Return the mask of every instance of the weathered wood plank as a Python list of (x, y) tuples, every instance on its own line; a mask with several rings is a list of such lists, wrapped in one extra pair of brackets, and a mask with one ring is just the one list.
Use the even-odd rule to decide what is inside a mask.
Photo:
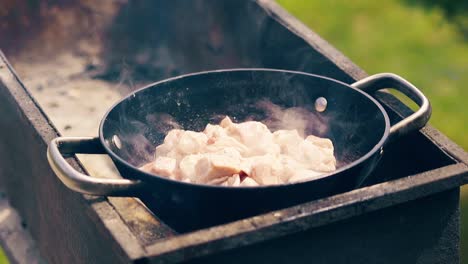
[(142, 204), (136, 201), (136, 198), (116, 197), (108, 197), (108, 200), (116, 210), (123, 220), (127, 225), (134, 235), (138, 238), (139, 242), (142, 246), (145, 246), (157, 243), (161, 240), (177, 235), (172, 229), (159, 220)]
[(459, 189), (451, 190), (380, 210), (368, 213), (324, 226), (319, 228), (314, 228), (261, 243), (235, 249), (193, 260), (188, 263), (264, 263), (267, 258), (269, 263), (334, 263), (338, 264), (357, 263), (397, 263), (406, 264), (423, 263), (427, 264), (448, 263), (459, 263), (458, 245), (453, 246), (453, 241), (459, 241), (459, 209), (457, 205), (459, 201)]
[(44, 263), (40, 256), (37, 246), (28, 231), (23, 227), (21, 219), (16, 210), (10, 206), (8, 201), (3, 193), (0, 193), (0, 243), (4, 251), (8, 257), (10, 263), (15, 264), (35, 264)]
[(146, 248), (148, 253), (153, 255), (152, 262), (157, 263), (168, 261), (180, 261), (221, 252), (227, 250), (258, 243), (329, 224), (410, 201), (433, 194), (456, 188), (462, 184), (463, 179), (467, 174), (467, 166), (463, 164), (455, 164), (446, 167), (405, 178), (379, 184), (323, 199), (261, 215), (224, 225), (168, 239), (163, 243), (157, 243)]
[[(48, 142), (59, 134), (14, 74), (11, 67), (0, 53), (0, 96), (1, 100), (0, 109), (0, 129), (2, 133), (0, 140), (0, 180), (6, 191), (14, 207), (18, 209), (33, 237), (38, 243), (40, 251), (49, 263), (130, 263), (131, 259), (143, 256), (145, 252), (127, 226), (105, 198), (85, 197), (66, 188), (57, 178), (50, 168), (45, 155)], [(76, 169), (81, 170), (75, 159), (68, 159)]]

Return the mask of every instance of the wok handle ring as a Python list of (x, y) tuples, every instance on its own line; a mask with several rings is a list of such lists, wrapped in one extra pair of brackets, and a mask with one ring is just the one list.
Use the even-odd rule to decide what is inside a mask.
[(420, 107), (417, 111), (390, 127), (389, 141), (396, 139), (409, 133), (420, 129), (426, 125), (431, 115), (432, 109), (429, 101), (425, 95), (417, 88), (412, 84), (398, 75), (391, 73), (380, 73), (365, 78), (354, 83), (350, 86), (360, 89), (369, 94), (371, 94), (379, 90), (386, 88), (392, 88), (401, 92), (410, 98)]
[(77, 153), (90, 154), (105, 154), (104, 148), (98, 138), (84, 137), (59, 137), (52, 140), (48, 145), (47, 154), (48, 161), (52, 169), (61, 181), (64, 184), (70, 189), (80, 193), (86, 194), (108, 196), (134, 196), (136, 190), (142, 188), (142, 182), (128, 179), (120, 179), (98, 178), (88, 176), (74, 169), (65, 159), (65, 157), (70, 157)]

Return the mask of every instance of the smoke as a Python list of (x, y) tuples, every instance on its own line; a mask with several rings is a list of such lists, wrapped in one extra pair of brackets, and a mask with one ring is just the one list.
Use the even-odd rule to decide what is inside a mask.
[(296, 129), (300, 135), (304, 137), (310, 134), (310, 130), (317, 130), (322, 134), (326, 132), (327, 126), (320, 122), (319, 121), (319, 117), (313, 112), (301, 107), (284, 108), (280, 106), (275, 104), (268, 100), (262, 100), (255, 104), (260, 109), (264, 111), (266, 118), (260, 121), (266, 125), (273, 132), (277, 130), (285, 129), (287, 130)]
[(175, 129), (182, 129), (182, 127), (175, 119), (175, 118), (170, 115), (166, 113), (153, 113), (155, 114), (150, 114), (146, 116), (147, 125), (151, 127), (151, 129), (152, 129), (161, 133), (167, 134), (170, 130)]
[[(236, 122), (251, 121), (258, 121), (264, 123), (270, 130), (272, 132), (279, 130), (289, 130), (296, 129), (301, 136), (306, 137), (316, 130), (316, 134), (322, 135), (327, 132), (327, 126), (319, 115), (302, 107), (295, 107), (285, 108), (271, 102), (270, 100), (262, 99), (253, 104), (249, 108), (261, 113), (256, 115), (248, 115), (245, 119), (241, 120), (235, 117), (225, 113), (213, 114), (209, 117), (209, 123), (214, 124), (218, 124), (222, 119), (228, 115)], [(167, 134), (171, 129), (184, 129), (184, 125), (185, 124), (179, 124), (174, 117), (166, 113), (153, 113), (146, 116), (146, 126), (159, 133)], [(199, 123), (201, 120), (192, 120), (192, 123)], [(204, 128), (208, 123), (196, 126)]]
[[(239, 120), (234, 116), (229, 116), (234, 120), (238, 122), (249, 121), (258, 121), (264, 123), (270, 130), (272, 132), (279, 130), (287, 130), (296, 129), (301, 136), (307, 136), (311, 130), (318, 130), (322, 134), (326, 132), (327, 126), (320, 121), (321, 117), (305, 108), (299, 107), (284, 108), (271, 102), (270, 100), (264, 99), (254, 104), (255, 109), (263, 113), (260, 115), (253, 115), (249, 116), (244, 120)], [(184, 126), (178, 123), (175, 118), (168, 114), (164, 113), (155, 113), (147, 116), (148, 125), (159, 132), (166, 133), (172, 129), (183, 129)], [(209, 122), (213, 124), (218, 124), (228, 114), (214, 114), (209, 118)], [(262, 115), (265, 118), (257, 118)], [(197, 122), (197, 120), (192, 121)]]
[(133, 74), (131, 67), (127, 64), (125, 60), (122, 60), (121, 67), (121, 69), (118, 76), (118, 82), (116, 85), (116, 89), (124, 90), (123, 87), (129, 87), (133, 90), (135, 86), (135, 84), (132, 76)]
[(172, 116), (166, 113), (148, 113), (144, 121), (130, 120), (128, 116), (122, 115), (121, 117), (126, 125), (121, 128), (120, 139), (125, 146), (121, 150), (126, 160), (135, 165), (140, 166), (154, 159), (155, 149), (157, 145), (161, 144), (165, 136), (171, 129), (183, 129), (190, 130), (196, 127), (194, 130), (203, 130), (208, 123), (217, 124), (228, 115), (236, 122), (253, 121), (259, 121), (267, 125), (271, 132), (284, 129), (289, 130), (296, 129), (302, 137), (312, 134), (318, 136), (322, 136), (326, 131), (328, 126), (323, 122), (317, 114), (302, 107), (295, 107), (285, 108), (271, 102), (270, 100), (263, 99), (247, 106), (236, 106), (239, 108), (247, 108), (261, 114), (255, 114), (247, 115), (240, 119), (235, 115), (223, 113), (210, 114), (208, 118), (192, 119), (188, 121), (180, 123)]

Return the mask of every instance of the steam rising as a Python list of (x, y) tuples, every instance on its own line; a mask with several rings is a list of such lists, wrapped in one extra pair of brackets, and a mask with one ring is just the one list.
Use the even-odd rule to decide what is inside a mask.
[[(301, 107), (284, 108), (271, 102), (270, 100), (264, 99), (254, 104), (253, 107), (258, 111), (263, 112), (261, 116), (265, 117), (259, 120), (258, 115), (249, 116), (244, 120), (236, 120), (235, 116), (230, 117), (238, 122), (247, 121), (259, 121), (265, 124), (270, 130), (272, 132), (279, 130), (289, 130), (296, 129), (301, 136), (305, 137), (313, 131), (318, 132), (319, 136), (325, 134), (328, 127), (320, 121), (321, 117), (315, 113)], [(157, 131), (165, 134), (172, 129), (183, 129), (183, 126), (178, 123), (171, 115), (163, 113), (158, 113), (147, 116), (148, 127), (150, 126)], [(211, 123), (219, 123), (227, 114), (214, 114), (209, 119)], [(192, 120), (195, 122), (200, 122), (197, 120)]]
[(324, 133), (327, 127), (316, 121), (318, 116), (314, 113), (304, 108), (298, 107), (287, 108), (283, 108), (279, 106), (274, 104), (268, 100), (261, 100), (255, 105), (260, 109), (264, 111), (266, 116), (266, 119), (260, 121), (267, 125), (269, 129), (273, 132), (277, 130), (284, 129), (289, 130), (296, 129), (301, 136), (304, 137), (308, 135), (308, 131), (312, 129), (316, 130), (320, 130), (320, 134)]
[[(208, 116), (208, 121), (205, 117), (198, 120), (191, 120), (182, 124), (178, 123), (174, 117), (166, 113), (156, 113), (147, 114), (144, 121), (140, 121), (133, 119), (129, 120), (127, 115), (119, 115), (120, 119), (120, 126), (119, 140), (124, 144), (122, 148), (117, 146), (116, 142), (113, 143), (118, 148), (121, 155), (125, 156), (125, 159), (131, 163), (138, 166), (154, 159), (155, 147), (162, 143), (165, 136), (171, 129), (203, 130), (208, 123), (217, 124), (226, 116), (226, 113), (219, 113)], [(301, 107), (284, 108), (271, 102), (271, 101), (264, 99), (254, 103), (250, 103), (248, 105), (235, 105), (241, 109), (246, 108), (262, 114), (251, 114), (240, 120), (236, 117), (235, 112), (231, 112), (227, 110), (229, 116), (236, 122), (251, 121), (249, 120), (259, 121), (267, 125), (271, 132), (283, 129), (288, 130), (296, 129), (301, 136), (305, 137), (311, 134), (318, 136), (323, 136), (327, 131), (327, 127), (320, 116), (316, 113)]]
[(146, 116), (146, 120), (148, 125), (150, 126), (156, 131), (166, 134), (171, 130), (174, 129), (182, 129), (182, 126), (170, 115), (166, 113), (155, 113)]

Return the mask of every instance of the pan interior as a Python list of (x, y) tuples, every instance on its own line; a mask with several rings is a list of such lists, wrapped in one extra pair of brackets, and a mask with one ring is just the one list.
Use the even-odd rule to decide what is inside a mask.
[[(199, 131), (203, 130), (208, 123), (216, 123), (227, 114), (237, 122), (248, 120), (262, 121), (269, 118), (270, 113), (258, 102), (270, 102), (285, 109), (295, 107), (306, 113), (307, 119), (305, 133), (332, 139), (339, 168), (356, 160), (372, 150), (382, 139), (388, 129), (388, 122), (376, 101), (342, 83), (318, 76), (293, 72), (269, 70), (235, 70), (202, 73), (172, 79), (154, 84), (139, 90), (116, 104), (108, 113), (101, 124), (101, 136), (110, 152), (133, 166), (139, 166), (153, 159), (155, 147), (161, 144), (167, 132), (178, 125), (183, 129)], [(316, 111), (315, 102), (320, 96), (327, 100), (326, 110), (322, 112)], [(289, 130), (297, 127), (288, 127)]]

